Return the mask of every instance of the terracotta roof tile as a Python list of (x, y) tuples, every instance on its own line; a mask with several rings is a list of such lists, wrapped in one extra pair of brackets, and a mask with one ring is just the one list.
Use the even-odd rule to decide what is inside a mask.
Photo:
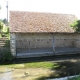
[(74, 32), (74, 30), (70, 27), (70, 23), (71, 23), (76, 19), (77, 19), (74, 15), (64, 14), (59, 14), (45, 13), (30, 12), (13, 11), (10, 11), (10, 32), (20, 32), (24, 33), (31, 32), (29, 33), (34, 32)]

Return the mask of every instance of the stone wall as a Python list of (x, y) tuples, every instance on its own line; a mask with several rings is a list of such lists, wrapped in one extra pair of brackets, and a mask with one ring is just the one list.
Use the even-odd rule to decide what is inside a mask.
[(69, 33), (65, 34), (60, 33), (62, 34), (53, 34), (49, 33), (51, 34), (47, 33), (35, 33), (31, 34), (33, 33), (29, 33), (25, 34), (27, 33), (21, 34), (23, 33), (18, 33), (14, 34), (16, 33), (11, 33), (10, 37), (11, 36), (10, 44), (11, 52), (13, 56), (16, 56), (16, 49), (19, 48), (23, 48), (21, 49), (26, 48), (26, 49), (29, 48), (27, 49), (32, 48), (49, 48), (47, 47), (52, 48), (54, 47), (52, 46), (57, 47), (79, 47), (80, 49), (80, 34), (67, 34)]
[(80, 34), (75, 34), (75, 47), (79, 47), (80, 49)]
[(56, 34), (55, 37), (55, 46), (58, 47), (80, 47), (80, 34), (76, 34), (78, 33), (74, 34)]
[(10, 49), (13, 56), (16, 56), (16, 37), (15, 33), (11, 33), (10, 36)]
[(75, 35), (71, 34), (56, 34), (55, 37), (55, 46), (58, 47), (74, 47), (75, 45), (75, 38), (76, 40)]
[(41, 34), (43, 33), (39, 34), (40, 33), (36, 34), (37, 33), (33, 34), (16, 34), (16, 44), (17, 48), (29, 48), (30, 45), (30, 48), (37, 48), (48, 47), (52, 47), (53, 38), (54, 36), (55, 42), (54, 40), (55, 44), (55, 47), (80, 47), (80, 42), (79, 44), (80, 40), (80, 35), (79, 37), (80, 34), (47, 34), (49, 33), (45, 34), (47, 33)]
[(30, 45), (30, 48), (39, 48), (48, 47), (52, 47), (52, 36), (54, 35), (50, 34), (16, 34), (16, 44), (17, 48), (29, 48)]

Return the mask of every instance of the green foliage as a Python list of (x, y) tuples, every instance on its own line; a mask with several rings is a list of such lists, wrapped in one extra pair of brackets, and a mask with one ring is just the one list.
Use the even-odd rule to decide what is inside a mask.
[(72, 26), (75, 31), (76, 32), (80, 32), (80, 20), (78, 20), (74, 21), (71, 25), (70, 23), (71, 28)]
[(8, 22), (6, 18), (3, 20), (3, 22), (6, 26), (7, 25), (7, 21)]
[(6, 51), (6, 52), (2, 54), (2, 61), (7, 61), (5, 60), (11, 61), (13, 58), (10, 51)]
[(76, 77), (75, 75), (74, 77), (69, 79), (70, 80), (80, 80), (80, 75)]
[(3, 22), (0, 21), (0, 33), (1, 33), (3, 26)]
[(0, 22), (0, 36), (3, 37), (9, 37), (9, 33), (10, 35), (9, 31), (9, 27), (8, 26), (4, 26), (6, 25), (1, 21)]
[(4, 26), (2, 30), (3, 34), (2, 32), (2, 37), (8, 37), (9, 38), (10, 37), (9, 28), (10, 27)]
[(5, 33), (9, 34), (9, 27), (7, 27), (7, 32)]

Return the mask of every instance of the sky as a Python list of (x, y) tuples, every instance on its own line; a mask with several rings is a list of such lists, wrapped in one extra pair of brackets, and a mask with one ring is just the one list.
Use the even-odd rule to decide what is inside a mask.
[(55, 13), (68, 14), (72, 14), (76, 15), (80, 20), (80, 0), (0, 0), (0, 4), (2, 8), (0, 11), (0, 18), (4, 19), (4, 17), (5, 19), (7, 15), (6, 12), (7, 14), (6, 10), (7, 11), (6, 7), (7, 3), (6, 1), (8, 1), (9, 9), (9, 11), (14, 11), (12, 10), (17, 11), (26, 11), (31, 12), (29, 11), (34, 12), (44, 12)]

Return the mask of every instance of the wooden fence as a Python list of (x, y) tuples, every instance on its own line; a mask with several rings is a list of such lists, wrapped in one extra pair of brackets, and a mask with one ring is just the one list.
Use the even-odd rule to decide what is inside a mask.
[(3, 37), (1, 38), (0, 39), (0, 60), (3, 54), (5, 54), (5, 53), (10, 51), (10, 42), (8, 38), (4, 37)]

